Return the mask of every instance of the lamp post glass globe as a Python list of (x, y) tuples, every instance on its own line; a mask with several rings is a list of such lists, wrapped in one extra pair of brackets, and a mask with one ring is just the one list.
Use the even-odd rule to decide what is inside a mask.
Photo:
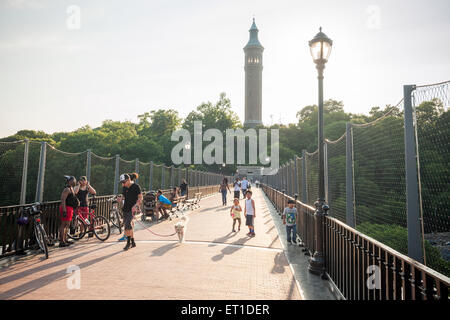
[(332, 46), (332, 40), (325, 35), (322, 31), (322, 28), (320, 27), (319, 31), (314, 38), (310, 41), (309, 40), (310, 51), (314, 62), (317, 63), (325, 63), (327, 62), (331, 52)]

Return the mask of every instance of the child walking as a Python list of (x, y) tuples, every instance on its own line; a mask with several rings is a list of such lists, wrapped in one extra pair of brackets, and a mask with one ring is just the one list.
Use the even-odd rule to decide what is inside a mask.
[[(284, 224), (286, 225), (287, 241), (288, 244), (291, 244), (291, 238), (292, 238), (292, 244), (296, 244), (296, 233), (297, 235), (296, 228), (296, 223), (298, 214), (297, 213), (297, 209), (293, 206), (295, 206), (295, 201), (293, 200), (288, 200), (288, 207), (285, 208), (282, 215), (283, 223)], [(292, 233), (292, 237), (291, 237), (291, 233)]]
[(255, 203), (253, 199), (251, 199), (252, 195), (252, 191), (247, 191), (246, 194), (245, 207), (245, 211), (244, 213), (246, 217), (246, 225), (247, 225), (249, 229), (249, 233), (247, 233), (247, 236), (252, 237), (256, 236), (255, 235), (254, 226), (254, 218), (256, 217), (255, 208)]
[(233, 206), (231, 207), (230, 214), (233, 220), (232, 231), (232, 232), (236, 232), (235, 230), (235, 226), (237, 220), (238, 222), (238, 232), (240, 231), (241, 221), (241, 215), (242, 209), (239, 202), (239, 198), (236, 198), (235, 197)]

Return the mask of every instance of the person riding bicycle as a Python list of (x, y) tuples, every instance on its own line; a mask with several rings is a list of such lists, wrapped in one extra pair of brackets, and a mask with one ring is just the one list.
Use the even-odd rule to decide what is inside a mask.
[[(88, 199), (88, 195), (90, 194), (94, 195), (96, 194), (96, 190), (92, 187), (88, 181), (86, 176), (81, 176), (78, 181), (78, 185), (74, 187), (74, 191), (80, 203), (79, 207), (76, 209), (76, 213), (81, 216), (84, 220), (88, 219), (89, 212)], [(92, 237), (94, 235), (90, 232), (88, 236), (88, 237)], [(92, 229), (93, 227), (94, 226), (89, 227)]]
[(167, 212), (167, 209), (171, 210), (172, 206), (172, 202), (166, 197), (163, 194), (161, 190), (158, 190), (157, 193), (157, 199), (156, 210), (163, 215), (159, 220), (166, 219), (170, 216), (169, 215)]
[(76, 178), (72, 176), (65, 176), (66, 184), (62, 192), (61, 197), (61, 203), (59, 207), (59, 210), (61, 218), (61, 224), (59, 230), (59, 236), (60, 240), (59, 247), (64, 247), (73, 243), (73, 242), (67, 240), (67, 230), (73, 217), (74, 208), (75, 210), (79, 205), (79, 201), (74, 191), (74, 187), (76, 186)]

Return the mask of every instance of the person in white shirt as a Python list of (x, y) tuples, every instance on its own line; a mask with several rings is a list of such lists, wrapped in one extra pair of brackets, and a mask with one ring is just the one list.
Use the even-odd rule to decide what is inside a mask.
[(243, 198), (245, 199), (246, 193), (249, 186), (249, 183), (245, 176), (241, 183), (241, 189), (243, 194)]
[(254, 219), (256, 216), (255, 203), (253, 199), (251, 199), (252, 195), (252, 191), (249, 190), (246, 194), (245, 206), (245, 210), (244, 212), (246, 219), (246, 225), (247, 225), (249, 229), (249, 233), (247, 233), (247, 236), (252, 237), (256, 236), (255, 235), (254, 226)]
[(234, 192), (234, 198), (238, 198), (239, 200), (240, 196), (240, 183), (239, 178), (236, 178), (233, 184)]

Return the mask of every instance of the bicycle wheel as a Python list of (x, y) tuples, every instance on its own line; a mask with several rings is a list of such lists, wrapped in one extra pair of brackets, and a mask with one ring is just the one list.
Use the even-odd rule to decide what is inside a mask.
[(121, 221), (120, 216), (117, 210), (112, 210), (110, 213), (110, 221), (114, 227), (118, 228), (119, 234), (121, 233), (122, 222)]
[(78, 216), (77, 216), (75, 220), (71, 222), (71, 224), (67, 233), (68, 237), (74, 240), (79, 240), (83, 238), (86, 232), (86, 226), (83, 220)]
[(92, 219), (93, 225), (93, 231), (95, 235), (100, 241), (104, 241), (108, 239), (110, 235), (110, 226), (108, 221), (105, 217), (101, 216), (97, 216)]
[(48, 259), (48, 254), (47, 237), (45, 231), (42, 226), (41, 224), (35, 224), (35, 236), (38, 244), (40, 248), (43, 252), (45, 254), (45, 258)]

